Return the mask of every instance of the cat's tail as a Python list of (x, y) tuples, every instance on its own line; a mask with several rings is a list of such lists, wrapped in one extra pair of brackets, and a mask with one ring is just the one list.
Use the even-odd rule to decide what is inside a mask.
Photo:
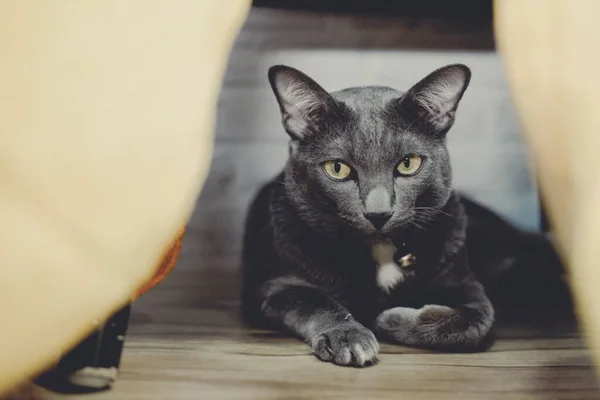
[(467, 244), (470, 264), (478, 278), (484, 285), (491, 298), (501, 302), (514, 304), (535, 303), (542, 305), (555, 304), (567, 304), (571, 302), (570, 293), (564, 277), (565, 269), (548, 233), (530, 232), (520, 229), (493, 212), (465, 196), (460, 196), (469, 220), (467, 235)]

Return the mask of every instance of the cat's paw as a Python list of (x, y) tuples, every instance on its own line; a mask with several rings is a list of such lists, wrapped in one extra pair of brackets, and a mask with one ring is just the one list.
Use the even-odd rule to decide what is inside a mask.
[(424, 311), (437, 312), (441, 315), (451, 313), (452, 309), (448, 307), (431, 305), (419, 309), (404, 307), (397, 307), (383, 311), (377, 318), (375, 323), (376, 331), (389, 337), (400, 344), (412, 345), (416, 345), (423, 340), (421, 331), (424, 329), (417, 329), (421, 323), (421, 316)]
[(400, 344), (404, 345), (451, 351), (472, 351), (477, 349), (489, 330), (493, 319), (486, 316), (475, 310), (465, 311), (439, 305), (427, 305), (419, 309), (404, 307), (398, 307), (386, 310), (377, 317), (375, 325), (377, 333), (385, 336)]
[(313, 339), (311, 344), (313, 353), (321, 360), (344, 366), (364, 366), (371, 365), (375, 362), (380, 348), (377, 340), (374, 334), (368, 329), (356, 322), (353, 322), (332, 328), (318, 335)]

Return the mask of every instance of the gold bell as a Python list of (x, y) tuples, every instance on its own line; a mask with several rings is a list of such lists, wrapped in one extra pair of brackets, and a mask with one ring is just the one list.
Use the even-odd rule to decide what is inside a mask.
[(410, 253), (398, 259), (398, 265), (403, 268), (405, 268), (416, 263), (416, 258), (417, 257)]

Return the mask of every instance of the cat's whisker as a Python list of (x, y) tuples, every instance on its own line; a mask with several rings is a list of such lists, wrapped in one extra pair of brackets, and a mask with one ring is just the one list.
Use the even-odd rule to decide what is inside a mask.
[(396, 248), (396, 247), (392, 240), (391, 239), (386, 237), (386, 241), (395, 248)]
[(431, 224), (435, 222), (432, 220), (419, 215), (420, 216), (416, 216), (416, 218), (413, 218), (419, 222), (429, 224)]
[(428, 231), (434, 228), (434, 226), (430, 225), (423, 221), (418, 220), (414, 220), (416, 221), (413, 221), (413, 225), (420, 227), (422, 229), (427, 228), (427, 232)]
[(426, 232), (430, 232), (430, 230), (422, 226), (415, 221), (413, 219), (412, 225)]
[[(439, 220), (435, 220), (424, 218), (426, 216), (418, 214), (415, 214), (412, 221), (414, 226), (418, 225), (415, 223), (420, 223), (418, 227), (427, 232), (429, 232), (438, 236), (443, 237), (443, 234), (439, 232), (436, 228), (441, 225), (447, 228), (452, 228)], [(425, 225), (429, 229), (424, 229), (421, 224)]]
[(432, 229), (436, 227), (437, 226), (442, 226), (447, 228), (451, 228), (452, 227), (443, 221), (438, 219), (433, 220), (434, 215), (420, 215), (418, 216), (422, 217), (419, 221), (419, 222), (428, 224)]
[(414, 210), (421, 211), (429, 211), (433, 213), (433, 214), (437, 214), (438, 213), (443, 214), (447, 216), (452, 217), (452, 215), (440, 209), (435, 208), (431, 207), (415, 207)]
[(444, 211), (432, 208), (415, 208), (416, 212), (415, 215), (418, 215), (423, 216), (429, 218), (435, 218), (439, 216), (439, 214), (442, 214), (451, 217), (453, 216)]

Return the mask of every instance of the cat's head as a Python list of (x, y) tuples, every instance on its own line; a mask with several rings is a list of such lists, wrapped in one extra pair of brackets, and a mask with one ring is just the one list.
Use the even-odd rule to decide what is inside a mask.
[(286, 167), (286, 190), (290, 199), (305, 220), (313, 227), (333, 233), (343, 228), (367, 237), (388, 236), (407, 227), (422, 223), (446, 204), (451, 193), (451, 169), (446, 143), (446, 134), (454, 122), (456, 109), (470, 81), (470, 71), (465, 65), (449, 65), (433, 72), (404, 93), (385, 87), (360, 87), (329, 93), (302, 72), (286, 66), (274, 66), (269, 69), (269, 80), (280, 107), (284, 128), (291, 138), (289, 162)]

